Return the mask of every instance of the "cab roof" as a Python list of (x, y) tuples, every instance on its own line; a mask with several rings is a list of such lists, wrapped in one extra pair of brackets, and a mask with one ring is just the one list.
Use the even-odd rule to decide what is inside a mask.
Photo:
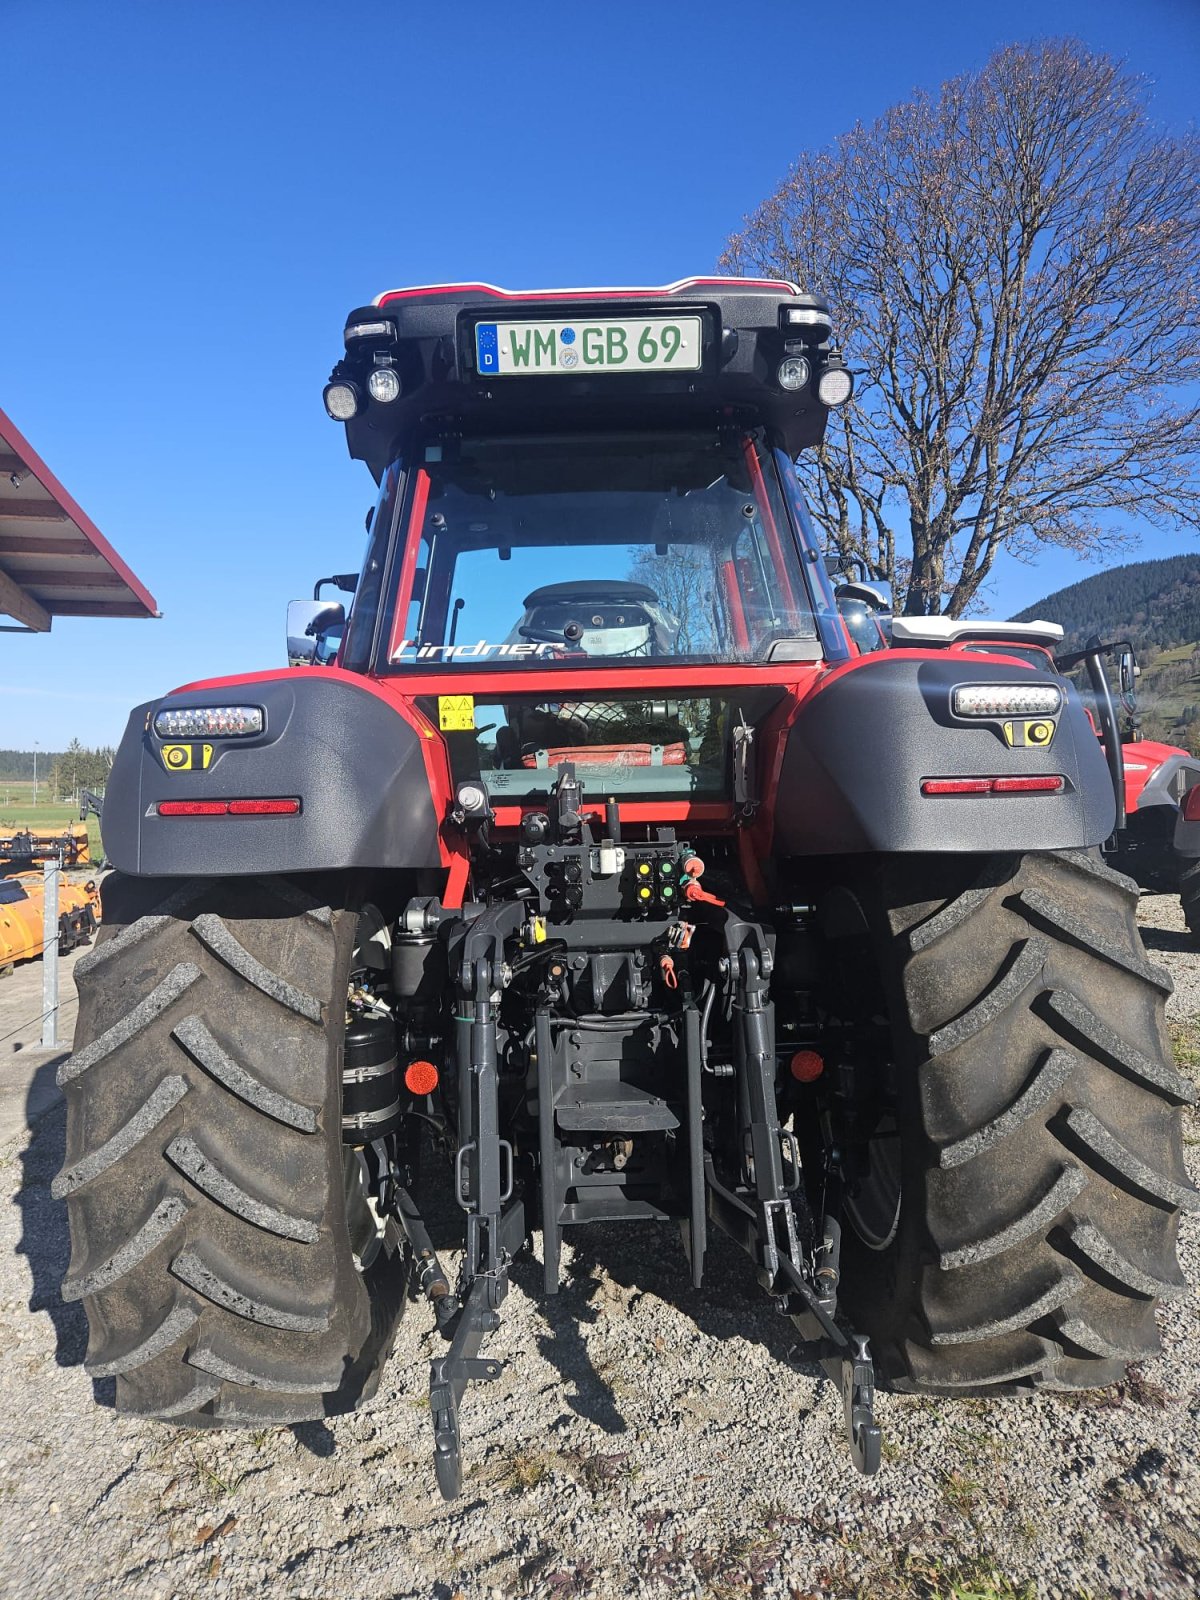
[[(513, 291), (479, 281), (390, 289), (346, 318), (345, 351), (329, 382), (354, 386), (358, 408), (345, 424), (350, 455), (366, 461), (377, 481), (414, 438), (443, 432), (503, 435), (529, 432), (765, 425), (792, 457), (823, 437), (829, 409), (817, 399), (817, 382), (828, 367), (844, 365), (832, 344), (832, 324), (827, 302), (787, 281), (750, 278), (688, 277), (666, 285), (638, 287), (571, 287)], [(682, 371), (561, 367), (553, 372), (481, 372), (477, 329), (525, 321), (562, 324), (686, 315), (699, 318), (700, 362)], [(384, 402), (370, 396), (367, 381), (379, 366), (391, 367), (400, 382), (400, 395)], [(799, 390), (787, 391), (777, 377), (786, 356), (804, 356), (811, 375)]]

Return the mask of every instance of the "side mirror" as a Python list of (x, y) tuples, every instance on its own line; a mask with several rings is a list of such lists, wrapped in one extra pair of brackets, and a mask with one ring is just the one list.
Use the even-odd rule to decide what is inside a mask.
[(874, 611), (891, 613), (892, 601), (887, 585), (863, 582), (841, 583), (835, 590), (835, 598), (840, 602), (844, 600), (853, 600), (860, 601)]
[(1123, 696), (1129, 697), (1133, 695), (1136, 689), (1136, 681), (1139, 670), (1132, 647), (1126, 646), (1118, 652), (1118, 676), (1120, 690)]
[(328, 633), (345, 625), (345, 609), (341, 602), (297, 600), (289, 603), (287, 617), (287, 642), (288, 664), (292, 666), (309, 665), (317, 661), (322, 639)]

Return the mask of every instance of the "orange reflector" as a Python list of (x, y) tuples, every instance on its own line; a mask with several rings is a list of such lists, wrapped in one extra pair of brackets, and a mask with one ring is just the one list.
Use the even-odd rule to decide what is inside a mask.
[(799, 1082), (806, 1083), (813, 1082), (823, 1074), (825, 1066), (822, 1056), (815, 1051), (802, 1050), (795, 1053), (790, 1062), (791, 1075)]
[(426, 1060), (415, 1060), (410, 1062), (405, 1071), (405, 1085), (414, 1096), (424, 1097), (433, 1092), (439, 1081), (439, 1071), (433, 1063)]

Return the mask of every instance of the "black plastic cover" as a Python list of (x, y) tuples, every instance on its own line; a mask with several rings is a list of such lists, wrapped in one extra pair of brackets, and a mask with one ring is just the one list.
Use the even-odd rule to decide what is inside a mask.
[[(975, 656), (926, 657), (898, 650), (863, 658), (802, 706), (788, 735), (776, 804), (775, 847), (783, 855), (877, 852), (981, 852), (1059, 849), (1099, 845), (1111, 835), (1115, 818), (1114, 794), (1102, 749), (1073, 686), (1060, 678), (987, 663)], [(1062, 687), (1066, 700), (1049, 748), (1009, 748), (1000, 721), (955, 716), (951, 693), (957, 684), (1027, 683), (1042, 677)], [(933, 777), (1015, 776), (1060, 773), (1067, 781), (1063, 794), (929, 797), (922, 793), (922, 780)]]
[[(178, 691), (133, 710), (107, 785), (101, 825), (105, 853), (114, 867), (133, 875), (246, 875), (354, 868), (436, 868), (440, 865), (434, 804), (417, 733), (378, 696), (323, 670), (301, 668), (258, 680)], [(189, 767), (169, 771), (152, 721), (158, 710), (223, 704), (259, 705), (265, 712), (265, 732), (253, 737), (179, 741), (191, 751)], [(159, 801), (294, 797), (302, 802), (299, 815), (166, 817), (156, 813)], [(203, 767), (205, 742), (212, 748), (207, 769)]]
[[(821, 297), (797, 294), (788, 284), (717, 278), (641, 290), (569, 291), (511, 296), (476, 284), (396, 292), (351, 313), (346, 326), (387, 324), (388, 334), (348, 339), (346, 355), (333, 367), (332, 379), (352, 379), (364, 397), (364, 408), (345, 425), (349, 454), (367, 463), (377, 482), (415, 426), (452, 426), (455, 431), (515, 432), (609, 426), (631, 430), (728, 422), (765, 424), (793, 457), (822, 439), (829, 413), (815, 392), (822, 370), (836, 358), (827, 341), (829, 307)], [(700, 371), (485, 377), (475, 371), (474, 330), (478, 322), (679, 316), (699, 315), (703, 328), (703, 361)], [(809, 382), (799, 391), (783, 391), (776, 378), (788, 344), (804, 349), (812, 368)], [(370, 399), (366, 381), (378, 358), (393, 362), (402, 393), (394, 402)], [(808, 310), (827, 319), (821, 331), (784, 327), (780, 319), (787, 310)]]

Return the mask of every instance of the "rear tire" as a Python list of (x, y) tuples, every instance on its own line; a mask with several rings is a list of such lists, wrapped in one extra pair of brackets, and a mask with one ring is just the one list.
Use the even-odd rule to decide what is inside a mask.
[(875, 1356), (892, 1387), (916, 1391), (993, 1391), (998, 1386), (1083, 1389), (1106, 1385), (1158, 1347), (1155, 1302), (1186, 1293), (1174, 1251), (1179, 1214), (1200, 1204), (1183, 1166), (1181, 1108), (1195, 1094), (1171, 1063), (1162, 1012), (1171, 979), (1147, 960), (1135, 925), (1136, 887), (1081, 850), (974, 861), (972, 882), (955, 858), (895, 858), (883, 864), (881, 886), (860, 895), (891, 1004), (897, 1080), (898, 1162), (878, 1161), (855, 1206), (871, 1226), (855, 1228), (851, 1205), (843, 1255), (843, 1307), (855, 1327), (870, 1336)]
[[(67, 1100), (66, 1162), (52, 1189), (68, 1204), (72, 1252), (62, 1297), (83, 1300), (91, 1331), (86, 1365), (94, 1377), (115, 1377), (118, 1410), (197, 1426), (286, 1424), (351, 1410), (375, 1390), (404, 1303), (405, 1263), (395, 1227), (365, 1228), (353, 1151), (342, 1145), (340, 1068), (347, 985), (358, 915), (283, 880), (137, 880), (113, 874), (104, 884), (104, 918), (95, 948), (75, 967), (81, 1003), (74, 1052), (58, 1074)], [(361, 1268), (351, 1243), (351, 1224), (362, 1236), (374, 1232), (373, 1259)]]

